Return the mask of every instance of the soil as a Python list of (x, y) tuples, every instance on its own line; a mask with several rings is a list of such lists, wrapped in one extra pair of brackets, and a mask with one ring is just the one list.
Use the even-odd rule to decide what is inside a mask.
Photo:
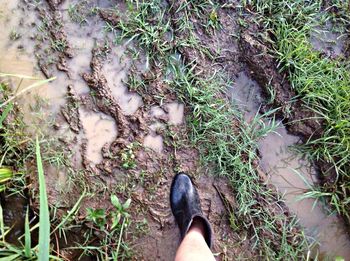
[[(48, 133), (59, 137), (59, 146), (72, 156), (66, 167), (58, 170), (45, 166), (50, 205), (57, 207), (57, 217), (62, 217), (76, 202), (86, 187), (93, 194), (83, 200), (78, 217), (87, 230), (93, 224), (85, 222), (86, 208), (102, 208), (111, 211), (110, 195), (115, 194), (123, 201), (132, 198), (131, 210), (132, 224), (124, 239), (131, 244), (135, 260), (173, 260), (179, 241), (178, 229), (169, 207), (169, 191), (172, 178), (178, 171), (188, 172), (194, 179), (200, 195), (203, 211), (215, 230), (214, 249), (218, 260), (232, 260), (238, 257), (253, 259), (260, 256), (249, 239), (242, 241), (241, 231), (234, 231), (229, 221), (237, 206), (234, 194), (228, 180), (214, 176), (211, 170), (205, 170), (200, 167), (198, 151), (190, 141), (185, 119), (191, 112), (190, 108), (178, 101), (174, 93), (162, 79), (160, 69), (152, 63), (144, 70), (143, 58), (135, 62), (126, 54), (124, 45), (114, 46), (113, 33), (94, 34), (93, 29), (102, 31), (103, 20), (115, 26), (121, 18), (110, 10), (116, 3), (100, 1), (103, 6), (87, 25), (75, 25), (66, 14), (70, 3), (77, 5), (78, 1), (47, 0), (43, 5), (35, 7), (35, 11), (43, 25), (44, 32), (39, 31), (33, 39), (38, 67), (47, 78), (58, 75), (58, 82), (51, 85), (62, 90), (64, 102), (55, 113), (55, 122)], [(188, 16), (195, 29), (195, 37), (206, 50), (205, 54), (197, 48), (183, 47), (177, 50), (186, 61), (197, 63), (196, 70), (210, 74), (216, 70), (223, 71), (230, 79), (234, 79), (244, 70), (264, 88), (266, 95), (269, 84), (277, 92), (273, 106), (281, 107), (281, 114), (289, 124), (288, 131), (306, 138), (322, 136), (322, 122), (308, 119), (315, 115), (299, 101), (289, 103), (296, 96), (285, 77), (276, 70), (276, 62), (269, 52), (269, 46), (255, 36), (253, 26), (243, 30), (240, 38), (234, 35), (242, 30), (236, 22), (238, 18), (237, 3), (233, 1), (216, 11), (220, 21), (220, 30), (204, 27), (200, 18), (193, 15)], [(176, 41), (181, 41), (190, 36), (188, 31), (179, 30), (179, 22), (187, 15), (185, 10), (178, 11), (181, 1), (169, 1), (170, 14)], [(255, 208), (270, 208), (274, 214), (290, 216), (288, 209), (282, 204), (283, 208), (269, 202), (260, 195), (256, 195)], [(136, 75), (148, 86), (144, 89), (132, 90), (126, 87), (127, 75)], [(78, 254), (63, 250), (64, 243), (61, 247), (61, 255), (72, 261)], [(76, 46), (80, 44), (75, 37), (79, 37), (90, 44), (80, 49)], [(36, 174), (33, 170), (31, 177), (33, 190), (37, 189)], [(32, 202), (36, 213), (38, 203), (35, 196)], [(244, 235), (250, 239), (252, 227)], [(118, 3), (120, 10), (126, 9), (123, 3)], [(297, 244), (298, 238), (286, 239)], [(86, 11), (83, 4), (78, 11)], [(267, 235), (273, 243), (273, 235)], [(86, 6), (93, 5), (88, 0)], [(30, 7), (27, 12), (35, 12)], [(262, 173), (262, 183), (266, 176)], [(70, 241), (80, 241), (81, 237)], [(300, 228), (295, 228), (296, 235)], [(97, 239), (101, 236), (96, 232)], [(21, 2), (20, 6), (27, 6)]]

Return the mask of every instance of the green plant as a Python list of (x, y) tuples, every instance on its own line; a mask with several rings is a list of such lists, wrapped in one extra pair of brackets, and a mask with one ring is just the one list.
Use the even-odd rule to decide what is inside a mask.
[(39, 180), (39, 195), (40, 199), (39, 226), (39, 248), (38, 259), (44, 261), (49, 260), (50, 246), (50, 220), (46, 188), (44, 173), (42, 164), (39, 141), (37, 137), (36, 139), (36, 148), (37, 168)]
[(132, 169), (136, 167), (136, 162), (135, 157), (134, 150), (136, 146), (134, 143), (130, 143), (132, 144), (127, 145), (127, 147), (121, 151), (120, 156), (121, 154), (122, 167), (126, 169)]
[(101, 229), (103, 229), (106, 224), (106, 214), (104, 209), (97, 209), (87, 208), (87, 220), (89, 220), (91, 221)]
[(112, 225), (111, 229), (115, 229), (122, 219), (127, 219), (131, 216), (130, 215), (126, 210), (129, 208), (131, 201), (131, 199), (129, 199), (123, 204), (121, 204), (117, 196), (113, 195), (111, 197), (111, 202), (116, 209), (113, 213), (112, 211)]
[[(77, 4), (70, 4), (68, 8), (68, 14), (71, 20), (75, 22), (80, 24), (80, 25), (88, 23), (87, 22), (87, 18), (85, 14), (81, 11), (82, 5), (83, 4), (79, 3)], [(82, 3), (86, 3), (86, 1), (81, 1)]]
[(13, 41), (15, 41), (19, 39), (20, 37), (21, 39), (21, 34), (19, 34), (14, 28), (10, 33), (10, 39)]
[(0, 238), (0, 256), (2, 260), (41, 260), (45, 261), (56, 257), (50, 255), (50, 221), (46, 189), (45, 179), (42, 164), (40, 151), (40, 147), (38, 139), (36, 139), (36, 155), (37, 167), (39, 183), (39, 196), (40, 206), (39, 213), (40, 217), (39, 222), (39, 241), (38, 246), (32, 247), (31, 242), (31, 231), (29, 222), (28, 211), (26, 212), (25, 223), (24, 245), (19, 247), (11, 245), (5, 241), (5, 236), (10, 230), (5, 231), (5, 227), (3, 222), (2, 207), (0, 213), (0, 229), (1, 233)]
[(79, 246), (78, 248), (84, 250), (84, 253), (95, 252), (99, 253), (101, 257), (105, 260), (115, 260), (126, 257), (130, 256), (130, 250), (127, 244), (123, 240), (123, 236), (126, 230), (130, 224), (130, 215), (127, 211), (131, 203), (131, 199), (126, 200), (124, 203), (121, 203), (117, 196), (112, 195), (110, 199), (113, 206), (113, 208), (111, 211), (107, 211), (104, 209), (95, 209), (87, 208), (87, 220), (91, 221), (99, 228), (100, 232), (104, 234), (104, 239), (99, 246), (91, 246), (87, 245), (83, 246)]
[(11, 179), (13, 176), (13, 171), (9, 168), (4, 167), (0, 168), (0, 192), (4, 191), (6, 187), (4, 183)]

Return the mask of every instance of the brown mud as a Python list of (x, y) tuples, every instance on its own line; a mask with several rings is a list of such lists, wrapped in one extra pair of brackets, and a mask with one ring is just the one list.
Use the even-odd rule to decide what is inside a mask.
[[(110, 1), (83, 1), (71, 1), (47, 0), (42, 5), (32, 6), (22, 2), (17, 2), (8, 8), (16, 16), (19, 8), (24, 15), (29, 15), (33, 21), (29, 24), (11, 20), (11, 26), (31, 28), (29, 35), (23, 32), (21, 38), (15, 41), (19, 45), (36, 46), (27, 50), (28, 55), (24, 56), (15, 49), (9, 60), (20, 62), (26, 57), (29, 71), (20, 71), (21, 74), (39, 75), (39, 69), (45, 77), (57, 76), (57, 80), (32, 92), (37, 95), (46, 92), (45, 96), (48, 100), (50, 113), (54, 115), (54, 123), (46, 131), (51, 135), (58, 137), (59, 142), (71, 157), (65, 168), (58, 169), (47, 164), (45, 169), (50, 204), (58, 208), (57, 215), (62, 217), (76, 202), (85, 188), (93, 195), (84, 198), (77, 218), (89, 228), (93, 225), (85, 220), (87, 207), (111, 210), (110, 195), (115, 194), (123, 200), (132, 199), (130, 212), (132, 219), (131, 230), (125, 233), (125, 240), (131, 244), (135, 260), (173, 260), (179, 241), (179, 234), (170, 210), (168, 200), (171, 180), (177, 171), (185, 171), (193, 176), (201, 198), (203, 211), (213, 225), (215, 233), (214, 250), (218, 260), (232, 260), (236, 258), (253, 259), (259, 257), (258, 250), (252, 250), (249, 231), (245, 236), (246, 240), (242, 241), (242, 235), (232, 230), (228, 217), (235, 208), (234, 194), (225, 179), (213, 177), (200, 167), (198, 151), (190, 142), (186, 128), (186, 116), (190, 109), (179, 102), (174, 94), (160, 78), (159, 68), (154, 67), (132, 60), (125, 45), (114, 45), (113, 34), (104, 30), (105, 20), (115, 26), (120, 18), (112, 11), (115, 4)], [(284, 77), (276, 72), (276, 64), (264, 44), (253, 38), (249, 31), (243, 32), (240, 42), (237, 33), (241, 30), (236, 21), (238, 17), (234, 3), (218, 9), (221, 29), (205, 28), (192, 13), (188, 16), (195, 29), (196, 38), (205, 51), (189, 47), (182, 47), (178, 51), (187, 62), (196, 61), (197, 69), (212, 72), (216, 70), (224, 71), (229, 78), (236, 79), (245, 69), (264, 89), (269, 82), (276, 92), (275, 106), (282, 106), (282, 111), (292, 112), (286, 119), (297, 123), (288, 126), (288, 130), (298, 135), (322, 135), (322, 122), (298, 120), (315, 116), (299, 103), (289, 103), (295, 95)], [(190, 32), (178, 30), (179, 22), (187, 15), (186, 10), (175, 12), (181, 3), (169, 0), (171, 19), (177, 41), (186, 41)], [(128, 88), (127, 82), (129, 74), (136, 74), (146, 83), (147, 88), (135, 91)], [(288, 209), (279, 209), (257, 195), (257, 208), (272, 208), (275, 214), (290, 215)], [(80, 24), (73, 20), (68, 11), (72, 6), (76, 7), (78, 14), (85, 13), (89, 20)], [(63, 248), (70, 244), (62, 244), (60, 254), (70, 261), (78, 255)], [(18, 100), (27, 112), (28, 98)], [(11, 70), (8, 64), (0, 65), (0, 72)], [(32, 189), (37, 188), (34, 170), (32, 176)], [(4, 45), (0, 53), (5, 53), (12, 48)], [(1, 42), (9, 43), (7, 32)], [(37, 197), (33, 198), (33, 206), (37, 207)], [(19, 73), (17, 68), (12, 68), (12, 73)], [(75, 238), (70, 243), (83, 241)], [(98, 11), (88, 11), (98, 7)], [(101, 237), (96, 231), (95, 237)], [(125, 8), (122, 3), (118, 8)]]

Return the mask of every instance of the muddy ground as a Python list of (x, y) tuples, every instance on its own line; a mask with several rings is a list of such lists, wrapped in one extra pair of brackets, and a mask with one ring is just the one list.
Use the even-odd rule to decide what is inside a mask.
[[(75, 203), (84, 191), (91, 193), (83, 199), (77, 218), (87, 229), (92, 227), (92, 223), (85, 220), (87, 207), (111, 210), (110, 195), (115, 194), (123, 201), (132, 198), (131, 208), (127, 211), (131, 214), (132, 223), (125, 236), (125, 241), (131, 243), (134, 260), (172, 260), (179, 242), (179, 233), (169, 207), (169, 191), (172, 178), (178, 171), (184, 171), (193, 176), (201, 198), (203, 211), (213, 226), (215, 233), (213, 250), (218, 260), (232, 260), (238, 257), (252, 259), (260, 257), (249, 238), (249, 229), (244, 236), (241, 230), (234, 232), (230, 222), (230, 214), (235, 208), (235, 196), (227, 180), (215, 176), (212, 170), (202, 168), (197, 148), (190, 142), (190, 134), (185, 120), (192, 112), (190, 107), (179, 102), (173, 90), (161, 80), (161, 73), (155, 64), (149, 64), (144, 50), (136, 51), (136, 43), (127, 41), (116, 43), (114, 32), (106, 29), (106, 24), (115, 25), (123, 18), (115, 13), (116, 8), (122, 13), (127, 7), (124, 2), (104, 1), (70, 1), (48, 0), (38, 5), (30, 1), (19, 1), (15, 9), (24, 16), (31, 17), (30, 23), (22, 18), (17, 29), (22, 37), (9, 43), (19, 49), (28, 46), (34, 46), (33, 50), (26, 51), (46, 78), (57, 76), (57, 80), (46, 86), (49, 102), (56, 104), (49, 109), (54, 116), (54, 122), (45, 132), (58, 138), (57, 149), (64, 150), (68, 158), (63, 168), (46, 166), (46, 176), (50, 206), (56, 207), (58, 218), (62, 217)], [(301, 119), (309, 118), (314, 115), (298, 101), (290, 103), (295, 95), (285, 77), (277, 72), (275, 59), (268, 52), (269, 46), (257, 39), (254, 33), (257, 29), (253, 24), (242, 28), (237, 22), (239, 15), (238, 2), (230, 1), (217, 10), (220, 23), (220, 30), (204, 27), (200, 17), (190, 16), (189, 21), (193, 24), (195, 35), (206, 52), (192, 47), (182, 47), (177, 50), (186, 62), (196, 61), (198, 71), (206, 71), (209, 75), (216, 70), (223, 71), (229, 79), (235, 80), (242, 71), (256, 81), (262, 88), (266, 97), (269, 83), (277, 94), (274, 103), (262, 107), (262, 111), (275, 106), (283, 108), (277, 113), (286, 122), (296, 122), (287, 125), (290, 132), (305, 137), (322, 135), (322, 122)], [(181, 42), (189, 36), (189, 31), (180, 30), (180, 21), (188, 14), (178, 11), (182, 1), (168, 1), (165, 5), (170, 8), (171, 27), (174, 32), (173, 41)], [(65, 250), (61, 247), (58, 254), (67, 260), (75, 260), (80, 253)], [(31, 187), (36, 195), (36, 172), (31, 173)], [(288, 208), (275, 210), (277, 214), (290, 215)], [(261, 200), (259, 207), (274, 207)], [(38, 203), (35, 195), (32, 200), (35, 212)], [(96, 231), (94, 236), (101, 240), (102, 236)], [(71, 241), (85, 242), (83, 237)], [(133, 80), (141, 84), (131, 84)]]

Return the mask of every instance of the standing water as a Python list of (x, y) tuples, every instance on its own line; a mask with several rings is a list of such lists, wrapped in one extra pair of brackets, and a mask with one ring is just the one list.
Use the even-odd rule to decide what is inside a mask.
[[(289, 147), (300, 143), (300, 138), (296, 136), (288, 134), (284, 125), (281, 122), (278, 128), (275, 132), (269, 133), (266, 137), (259, 141), (259, 151), (261, 156), (260, 163), (260, 167), (268, 174), (269, 178), (268, 182), (274, 185), (281, 194), (283, 194), (286, 204), (289, 208), (298, 218), (300, 223), (305, 229), (307, 235), (315, 239), (319, 245), (316, 249), (320, 257), (330, 257), (341, 256), (345, 258), (350, 257), (350, 241), (343, 222), (335, 215), (330, 215), (322, 204), (310, 198), (304, 199), (299, 198), (317, 181), (315, 169), (312, 164), (300, 156), (292, 152)], [(260, 88), (256, 82), (251, 80), (244, 72), (240, 72), (231, 91), (232, 98), (234, 105), (239, 107), (243, 112), (245, 120), (249, 122), (259, 110), (263, 100)]]

